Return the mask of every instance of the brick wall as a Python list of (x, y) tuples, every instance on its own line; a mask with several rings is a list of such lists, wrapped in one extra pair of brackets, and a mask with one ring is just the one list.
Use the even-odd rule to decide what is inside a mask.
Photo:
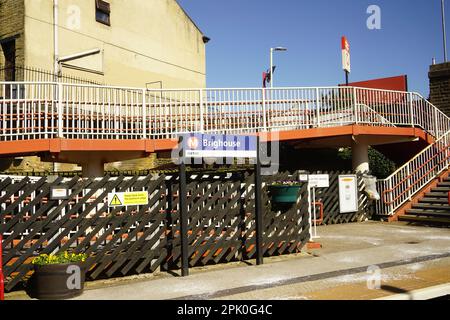
[(108, 171), (117, 171), (115, 170), (124, 171), (136, 171), (153, 169), (162, 165), (166, 165), (172, 163), (171, 159), (158, 159), (157, 154), (153, 154), (148, 157), (140, 159), (125, 161), (108, 164), (104, 167)]
[(430, 81), (430, 102), (437, 107), (447, 115), (450, 116), (450, 62), (446, 62), (448, 63), (437, 64), (430, 67), (429, 77)]
[[(16, 37), (16, 64), (21, 64), (23, 65), (25, 61), (24, 50), (24, 15), (25, 13), (24, 0), (0, 0), (0, 41), (13, 37)], [(0, 45), (0, 65), (4, 65), (4, 56)]]

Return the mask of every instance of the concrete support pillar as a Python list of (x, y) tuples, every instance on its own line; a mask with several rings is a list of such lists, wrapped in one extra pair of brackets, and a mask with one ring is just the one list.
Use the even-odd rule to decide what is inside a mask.
[(105, 172), (104, 169), (104, 164), (102, 161), (98, 160), (93, 160), (85, 164), (84, 162), (82, 165), (82, 170), (83, 178), (90, 178), (103, 177)]
[(358, 140), (358, 141), (353, 140), (352, 145), (352, 157), (353, 171), (361, 173), (369, 171), (369, 161), (368, 150), (369, 146), (366, 142)]

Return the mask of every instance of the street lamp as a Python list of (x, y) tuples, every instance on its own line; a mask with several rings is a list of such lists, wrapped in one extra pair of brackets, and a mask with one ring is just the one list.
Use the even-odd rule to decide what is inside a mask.
[(443, 38), (444, 50), (444, 62), (447, 62), (447, 48), (446, 33), (445, 16), (445, 7), (444, 0), (441, 0), (442, 21)]
[(273, 69), (273, 52), (276, 51), (287, 51), (287, 48), (281, 47), (276, 47), (274, 48), (270, 48), (270, 77), (271, 88), (273, 88)]

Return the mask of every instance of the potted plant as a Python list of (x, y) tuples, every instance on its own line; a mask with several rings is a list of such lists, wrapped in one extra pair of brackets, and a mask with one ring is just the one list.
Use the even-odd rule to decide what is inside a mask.
[(290, 180), (288, 181), (277, 181), (270, 185), (270, 190), (272, 197), (272, 201), (275, 203), (279, 203), (283, 204), (290, 203), (296, 203), (298, 199), (300, 189), (303, 185), (303, 183), (299, 181), (294, 181)]
[(31, 297), (44, 300), (58, 300), (72, 298), (81, 295), (84, 289), (85, 275), (85, 268), (84, 263), (87, 258), (87, 254), (80, 254), (65, 252), (55, 254), (42, 254), (32, 260), (34, 267), (34, 273), (29, 281), (29, 293)]

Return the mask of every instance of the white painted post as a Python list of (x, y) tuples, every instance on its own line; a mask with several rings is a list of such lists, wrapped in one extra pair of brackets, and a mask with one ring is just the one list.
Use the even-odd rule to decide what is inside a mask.
[(62, 83), (58, 83), (57, 86), (58, 93), (57, 91), (58, 101), (57, 107), (58, 113), (58, 136), (59, 138), (63, 138), (63, 106), (62, 102), (63, 94), (63, 87)]
[(199, 97), (200, 115), (200, 132), (203, 133), (204, 133), (204, 127), (205, 129), (204, 123), (205, 117), (204, 119), (203, 101), (203, 89), (200, 89), (199, 92)]
[(390, 189), (389, 196), (389, 200), (387, 200), (391, 203), (388, 205), (389, 209), (389, 215), (391, 215), (391, 217), (394, 213), (394, 209), (393, 211), (394, 206), (392, 193), (393, 192), (392, 187), (392, 180), (389, 180), (388, 187), (389, 191)]
[(434, 120), (435, 132), (434, 136), (435, 134), (435, 139), (436, 139), (440, 138), (439, 134), (438, 117), (438, 109), (436, 108), (434, 108)]
[(268, 131), (267, 124), (266, 106), (266, 96), (265, 98), (266, 93), (266, 89), (264, 87), (262, 90), (262, 103), (263, 121), (263, 131)]
[(143, 88), (142, 93), (142, 134), (143, 139), (147, 139), (147, 111), (146, 100), (146, 96), (147, 90)]
[(316, 111), (317, 123), (317, 127), (320, 127), (320, 103), (319, 88), (316, 88)]
[(411, 93), (413, 92), (409, 93), (409, 97), (410, 111), (411, 121), (411, 125), (414, 129), (415, 125), (414, 116), (413, 99), (413, 93)]
[(449, 135), (447, 132), (444, 137), (445, 153), (446, 164), (446, 168), (448, 168), (449, 164), (449, 138), (448, 140)]
[(408, 184), (408, 200), (411, 201), (412, 199), (412, 192), (411, 185), (412, 187), (411, 179), (411, 175), (410, 177), (411, 172), (410, 168), (410, 164), (408, 163), (407, 167), (405, 168), (407, 168)]
[(308, 218), (309, 228), (309, 237), (308, 241), (312, 241), (313, 238), (312, 233), (312, 217), (311, 204), (312, 206), (311, 197), (311, 190), (308, 181), (308, 212), (309, 220)]
[(314, 224), (314, 234), (313, 239), (316, 239), (317, 237), (317, 223), (316, 206), (315, 204), (316, 200), (315, 188), (314, 186), (312, 190), (313, 196), (313, 203), (312, 201), (313, 206)]

